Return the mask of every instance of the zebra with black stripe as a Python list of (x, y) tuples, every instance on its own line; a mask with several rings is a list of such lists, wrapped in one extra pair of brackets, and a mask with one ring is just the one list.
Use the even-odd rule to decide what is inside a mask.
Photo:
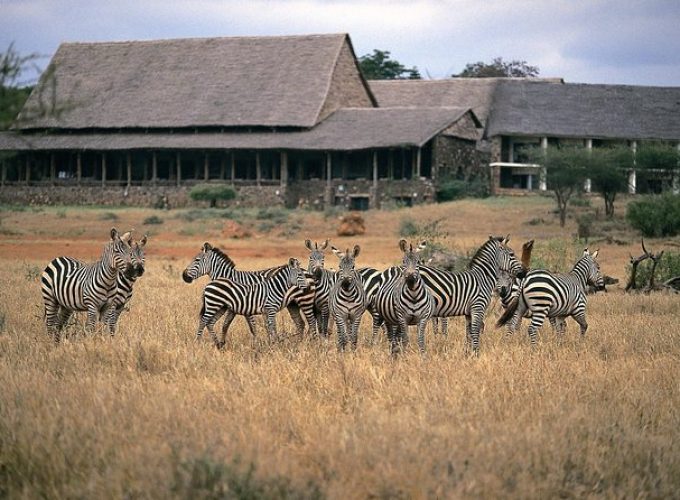
[(329, 241), (327, 238), (321, 245), (306, 238), (305, 247), (309, 250), (308, 267), (308, 272), (314, 276), (316, 287), (316, 291), (314, 299), (314, 309), (317, 321), (317, 326), (319, 330), (319, 334), (324, 337), (328, 337), (329, 311), (329, 294), (336, 281), (336, 273), (332, 271), (325, 269), (325, 250), (328, 246)]
[(435, 305), (432, 315), (442, 318), (457, 316), (466, 316), (466, 349), (471, 349), (473, 354), (479, 354), (479, 336), (484, 327), (484, 318), (501, 270), (505, 270), (516, 276), (524, 276), (525, 270), (512, 251), (507, 245), (509, 237), (491, 237), (478, 249), (468, 265), (468, 269), (461, 272), (451, 272), (427, 266), (421, 266), (420, 271), (423, 280), (432, 293)]
[[(288, 265), (281, 268), (276, 271), (264, 281), (250, 285), (238, 283), (231, 280), (222, 278), (212, 281), (206, 285), (203, 294), (203, 301), (197, 333), (197, 337), (201, 336), (206, 326), (217, 348), (223, 348), (230, 324), (236, 315), (252, 316), (257, 315), (265, 315), (267, 328), (270, 340), (279, 338), (276, 331), (275, 314), (301, 293), (314, 286), (312, 279), (308, 278), (297, 259), (290, 258)], [(222, 315), (226, 315), (224, 326), (219, 337), (215, 336), (214, 325)]]
[(115, 334), (118, 320), (122, 312), (127, 308), (132, 296), (133, 290), (136, 280), (144, 274), (145, 270), (145, 253), (144, 249), (149, 237), (145, 234), (139, 242), (130, 239), (129, 242), (131, 250), (131, 266), (132, 270), (129, 275), (119, 272), (117, 276), (115, 290), (114, 294), (102, 316), (102, 320), (109, 330), (111, 337)]
[(392, 353), (399, 353), (400, 344), (406, 345), (408, 341), (408, 325), (417, 325), (418, 344), (421, 351), (425, 351), (425, 342), (424, 337), (425, 327), (434, 310), (434, 303), (432, 295), (425, 284), (420, 273), (419, 254), (427, 245), (424, 240), (414, 249), (412, 244), (407, 247), (406, 239), (400, 239), (399, 246), (403, 253), (403, 257), (399, 272), (386, 280), (377, 291), (374, 301), (377, 312), (384, 320), (386, 325)]
[[(285, 266), (277, 266), (261, 270), (251, 271), (237, 270), (234, 261), (224, 252), (206, 241), (200, 251), (185, 269), (182, 274), (183, 279), (186, 283), (190, 283), (204, 275), (208, 275), (211, 280), (226, 278), (238, 283), (246, 285), (254, 285), (260, 283)], [(316, 319), (312, 320), (314, 316), (314, 294), (312, 289), (307, 289), (306, 293), (301, 293), (291, 302), (287, 306), (291, 318), (296, 327), (297, 335), (304, 335), (305, 323), (300, 313), (300, 309), (306, 317), (310, 333), (316, 333), (316, 327), (312, 328), (312, 324), (316, 324)], [(249, 328), (252, 334), (255, 335), (255, 320), (249, 316), (245, 316)]]
[(42, 273), (41, 280), (41, 289), (45, 310), (45, 321), (48, 332), (57, 344), (60, 340), (60, 334), (74, 311), (87, 311), (86, 331), (92, 331), (99, 316), (112, 298), (115, 288), (116, 280), (119, 273), (131, 276), (134, 271), (131, 264), (131, 251), (128, 241), (130, 237), (129, 232), (120, 236), (116, 229), (112, 228), (110, 234), (110, 240), (105, 246), (101, 258), (92, 264), (86, 264), (70, 257), (59, 257), (51, 261)]
[(338, 344), (338, 351), (345, 350), (348, 335), (354, 350), (357, 346), (358, 332), (361, 318), (366, 308), (366, 294), (360, 274), (355, 270), (355, 260), (360, 251), (360, 245), (355, 245), (352, 251), (347, 249), (344, 253), (332, 246), (333, 253), (340, 259), (338, 270), (336, 274), (337, 278), (330, 291), (328, 300), (330, 312), (335, 320), (337, 328)]
[[(599, 290), (605, 290), (604, 281), (597, 258), (599, 251), (590, 254), (587, 247), (570, 272), (565, 274), (560, 274), (538, 269), (530, 271), (522, 281), (519, 295), (512, 302), (498, 321), (496, 326), (502, 326), (512, 319), (517, 320), (523, 316), (526, 310), (531, 311), (531, 323), (527, 331), (532, 345), (536, 345), (537, 333), (546, 318), (564, 318), (571, 316), (579, 324), (582, 336), (586, 333), (588, 326), (586, 318), (586, 309), (587, 299), (586, 288), (588, 284)], [(561, 321), (556, 331), (561, 334), (566, 326), (566, 321)]]

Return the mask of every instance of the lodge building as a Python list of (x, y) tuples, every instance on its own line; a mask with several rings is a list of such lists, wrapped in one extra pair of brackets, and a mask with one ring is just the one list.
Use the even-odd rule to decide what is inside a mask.
[[(342, 206), (355, 209), (378, 208), (390, 203), (411, 204), (433, 202), (438, 182), (445, 178), (480, 179), (494, 191), (547, 188), (540, 166), (528, 164), (522, 153), (529, 144), (578, 143), (590, 148), (619, 141), (635, 147), (642, 141), (665, 141), (680, 145), (680, 88), (569, 84), (559, 79), (474, 79), (366, 81), (362, 75), (348, 34), (297, 36), (212, 38), (99, 43), (62, 43), (11, 130), (0, 134), (0, 152), (10, 152), (2, 162), (0, 202), (79, 203), (153, 205), (160, 196), (176, 207), (188, 204), (188, 189), (199, 183), (229, 183), (239, 191), (238, 202), (245, 205)], [(630, 183), (635, 189), (634, 171)]]

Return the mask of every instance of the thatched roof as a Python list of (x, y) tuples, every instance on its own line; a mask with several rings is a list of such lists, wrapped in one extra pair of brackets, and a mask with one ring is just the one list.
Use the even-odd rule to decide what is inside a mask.
[[(40, 98), (51, 100), (52, 91), (51, 82), (56, 82), (56, 106), (64, 111), (58, 117), (40, 118), (19, 124), (17, 128), (174, 128), (212, 126), (311, 127), (316, 124), (327, 100), (337, 62), (343, 48), (350, 49), (354, 66), (357, 62), (347, 34), (297, 36), (209, 38), (99, 43), (64, 43), (59, 47), (43, 77), (25, 105), (24, 118), (40, 105)], [(375, 102), (365, 81), (360, 77), (367, 103)]]
[(458, 122), (466, 123), (466, 130), (458, 131), (463, 137), (474, 136), (479, 122), (468, 108), (349, 108), (338, 110), (317, 126), (308, 130), (280, 132), (235, 132), (231, 131), (195, 133), (68, 133), (31, 134), (8, 132), (0, 134), (0, 150), (93, 150), (97, 151), (166, 149), (170, 150), (193, 149), (308, 150), (325, 151), (344, 151), (394, 147), (421, 147), (434, 136)]
[(523, 135), (586, 138), (680, 140), (680, 87), (659, 87), (588, 84), (552, 84), (539, 81), (524, 80), (501, 82), (496, 89), (486, 133), (487, 137), (499, 135)]

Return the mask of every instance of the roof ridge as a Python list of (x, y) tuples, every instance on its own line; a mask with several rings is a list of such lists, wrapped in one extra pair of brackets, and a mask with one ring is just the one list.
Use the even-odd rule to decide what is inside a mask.
[(195, 41), (225, 40), (272, 39), (293, 39), (316, 38), (331, 38), (348, 36), (347, 33), (340, 32), (336, 33), (316, 33), (296, 35), (250, 35), (191, 37), (165, 38), (134, 40), (117, 40), (95, 41), (62, 41), (59, 46), (66, 45), (100, 45), (98, 46), (111, 45), (140, 44), (160, 44), (170, 42)]

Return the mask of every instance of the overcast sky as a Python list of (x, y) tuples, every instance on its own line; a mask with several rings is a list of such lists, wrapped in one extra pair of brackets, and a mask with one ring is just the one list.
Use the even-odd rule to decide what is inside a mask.
[[(407, 66), (417, 66), (424, 78), (444, 78), (461, 71), (467, 62), (490, 61), (495, 57), (524, 60), (540, 68), (540, 77), (562, 77), (571, 82), (680, 86), (680, 0), (674, 0), (563, 0), (503, 0), (281, 0), (277, 1), (255, 0), (0, 0), (0, 51), (4, 52), (12, 41), (21, 54), (35, 52), (51, 57), (62, 41), (93, 41), (144, 40), (165, 38), (328, 33), (349, 32), (358, 57), (377, 49), (390, 51), (393, 58)], [(41, 63), (45, 67), (49, 57)]]

